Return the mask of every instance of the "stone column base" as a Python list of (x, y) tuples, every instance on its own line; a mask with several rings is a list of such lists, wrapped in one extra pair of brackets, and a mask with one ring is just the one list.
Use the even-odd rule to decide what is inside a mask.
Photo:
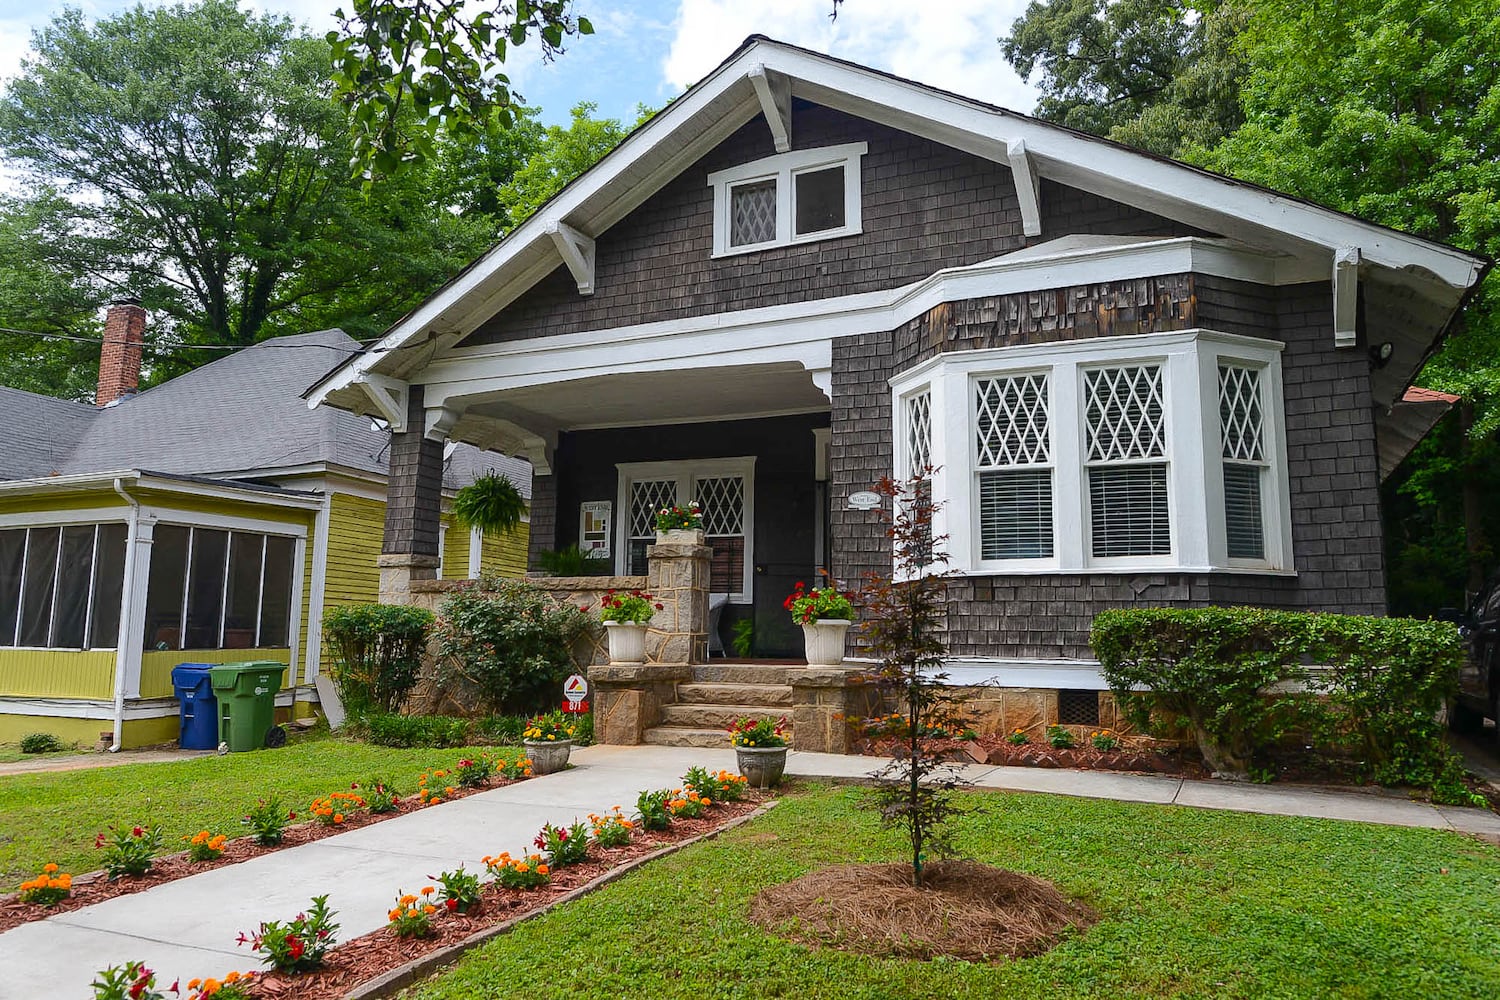
[(440, 560), (438, 556), (403, 553), (383, 554), (378, 557), (377, 565), (380, 573), (379, 602), (383, 604), (400, 605), (412, 604), (412, 584), (417, 581), (436, 580)]
[(837, 667), (808, 667), (792, 672), (793, 703), (792, 722), (794, 749), (803, 751), (849, 754), (853, 742), (851, 721), (873, 716), (879, 709), (879, 691), (866, 680), (868, 670)]
[(662, 705), (674, 703), (677, 682), (691, 680), (691, 667), (686, 664), (615, 664), (589, 666), (587, 673), (591, 685), (596, 743), (616, 745), (639, 745), (646, 731), (660, 723)]

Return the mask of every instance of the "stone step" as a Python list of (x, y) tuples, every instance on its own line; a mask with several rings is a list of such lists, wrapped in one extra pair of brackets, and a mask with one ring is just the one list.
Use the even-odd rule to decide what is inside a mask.
[(742, 717), (754, 719), (767, 718), (774, 722), (784, 717), (791, 718), (789, 707), (778, 706), (723, 704), (680, 704), (661, 706), (662, 723), (667, 726), (681, 726), (706, 729), (714, 727), (724, 731)]
[(790, 685), (761, 685), (730, 683), (679, 683), (677, 690), (677, 699), (679, 703), (726, 705), (757, 705), (790, 707), (792, 703), (792, 689)]
[(730, 745), (728, 732), (720, 729), (701, 729), (682, 726), (658, 726), (646, 730), (643, 734), (643, 742), (651, 745), (674, 747), (715, 748), (728, 748)]
[(794, 672), (803, 668), (797, 666), (731, 663), (710, 663), (706, 664), (696, 664), (692, 667), (694, 683), (714, 683), (764, 685), (789, 685)]

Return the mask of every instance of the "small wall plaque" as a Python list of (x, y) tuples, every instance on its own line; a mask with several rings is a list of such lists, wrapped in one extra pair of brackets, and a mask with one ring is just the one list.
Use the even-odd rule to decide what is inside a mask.
[(872, 491), (858, 491), (848, 495), (848, 508), (854, 510), (873, 510), (881, 507), (881, 498), (879, 494)]

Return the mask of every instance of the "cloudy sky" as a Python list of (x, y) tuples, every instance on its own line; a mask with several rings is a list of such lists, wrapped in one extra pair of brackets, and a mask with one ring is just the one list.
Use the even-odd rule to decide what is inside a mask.
[[(592, 19), (597, 34), (577, 42), (562, 59), (547, 66), (528, 54), (514, 54), (507, 68), (519, 92), (551, 122), (566, 122), (570, 106), (582, 100), (595, 101), (604, 115), (630, 119), (638, 102), (658, 107), (714, 68), (749, 34), (760, 33), (1022, 111), (1031, 111), (1036, 93), (1005, 64), (996, 41), (1025, 7), (1025, 0), (846, 0), (837, 21), (830, 21), (831, 0), (578, 0), (577, 9)], [(134, 4), (135, 0), (0, 0), (0, 79), (15, 73), (29, 46), (31, 32), (65, 6), (79, 6), (90, 17), (107, 16)], [(329, 29), (340, 0), (244, 0), (256, 8), (284, 13), (318, 31)], [(149, 7), (165, 0), (143, 0)]]

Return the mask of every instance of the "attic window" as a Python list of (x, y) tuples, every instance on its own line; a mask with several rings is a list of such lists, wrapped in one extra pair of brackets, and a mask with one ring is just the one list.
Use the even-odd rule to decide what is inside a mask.
[(780, 154), (710, 174), (707, 181), (714, 190), (715, 219), (713, 257), (752, 252), (797, 243), (841, 237), (861, 233), (860, 162), (868, 147), (864, 142)]

